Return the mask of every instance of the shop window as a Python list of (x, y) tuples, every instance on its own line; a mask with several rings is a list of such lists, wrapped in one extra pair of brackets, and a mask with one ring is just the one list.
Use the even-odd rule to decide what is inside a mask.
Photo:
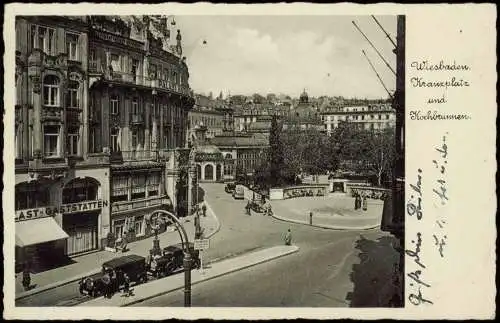
[(137, 216), (135, 217), (134, 228), (135, 234), (136, 236), (140, 236), (145, 234), (144, 229), (144, 216)]
[(111, 95), (110, 103), (111, 113), (112, 115), (116, 115), (119, 114), (119, 100), (117, 95), (113, 95), (112, 97)]
[(132, 200), (145, 198), (146, 194), (145, 183), (146, 185), (146, 177), (143, 175), (140, 175), (132, 177), (132, 191), (131, 198)]
[(112, 178), (112, 183), (111, 202), (127, 201), (128, 199), (128, 177), (126, 176), (117, 176)]
[(98, 190), (99, 185), (92, 180), (86, 179), (76, 179), (66, 184), (63, 190), (62, 196), (63, 204), (78, 203), (84, 201), (93, 201), (97, 200)]
[(66, 146), (66, 150), (67, 154), (71, 156), (78, 155), (79, 139), (79, 128), (77, 127), (69, 127), (68, 130)]
[(45, 126), (44, 127), (44, 156), (47, 157), (59, 157), (60, 145), (59, 126), (51, 125), (47, 125)]
[(39, 185), (35, 185), (23, 183), (16, 185), (15, 190), (15, 209), (18, 210), (28, 209), (49, 206), (50, 198), (50, 193), (48, 188)]
[(53, 55), (54, 44), (55, 40), (55, 29), (40, 26), (32, 25), (31, 27), (31, 31), (32, 47), (35, 49), (39, 49), (46, 53), (46, 54)]
[(117, 220), (113, 221), (113, 232), (115, 236), (116, 239), (119, 239), (123, 237), (125, 229), (125, 220), (123, 219), (121, 220)]
[(68, 59), (74, 61), (78, 60), (78, 48), (79, 36), (78, 34), (70, 33), (66, 33), (66, 51), (68, 55)]
[(52, 106), (56, 107), (60, 106), (59, 93), (59, 87), (60, 85), (59, 78), (53, 75), (48, 75), (44, 78), (43, 83), (43, 95), (44, 105), (48, 106)]

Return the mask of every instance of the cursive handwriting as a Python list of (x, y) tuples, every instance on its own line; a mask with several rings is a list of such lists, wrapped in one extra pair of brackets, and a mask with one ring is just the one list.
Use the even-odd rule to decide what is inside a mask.
[(418, 306), (422, 304), (422, 303), (426, 303), (433, 304), (433, 302), (427, 299), (423, 298), (422, 293), (420, 285), (418, 289), (418, 294), (414, 295), (416, 294), (411, 293), (408, 298), (409, 300), (413, 305)]
[(418, 169), (417, 181), (416, 184), (410, 184), (410, 186), (415, 193), (417, 193), (417, 197), (415, 202), (415, 195), (411, 195), (406, 207), (407, 211), (407, 213), (411, 216), (416, 215), (417, 219), (421, 220), (423, 215), (422, 208), (422, 170)]
[[(439, 153), (439, 158), (432, 160), (435, 167), (438, 171), (437, 174), (437, 178), (435, 182), (438, 184), (437, 188), (433, 188), (434, 197), (436, 195), (443, 206), (449, 201), (447, 194), (447, 183), (445, 177), (447, 173), (448, 160), (448, 156), (449, 152), (447, 142), (447, 138), (448, 132), (442, 138), (442, 142), (440, 146), (434, 149)], [(444, 231), (445, 231), (446, 221), (437, 219), (435, 222), (439, 228), (433, 235), (434, 243), (441, 258), (444, 258), (444, 246), (446, 245), (447, 237)], [(440, 212), (440, 217), (442, 217), (444, 213)]]
[(435, 241), (435, 246), (439, 247), (438, 248), (439, 253), (442, 258), (444, 257), (443, 251), (444, 247), (445, 244), (446, 246), (446, 241), (447, 237), (445, 234), (442, 238), (438, 238), (437, 235), (433, 235), (433, 237)]
[(437, 65), (436, 63), (432, 63), (426, 60), (422, 60), (424, 61), (416, 62), (418, 61), (413, 61), (410, 66), (415, 69), (419, 71), (423, 70), (426, 71), (455, 71), (460, 70), (469, 71), (470, 69), (469, 65), (463, 64), (464, 65), (458, 64), (454, 61), (450, 64), (451, 63), (446, 63), (442, 59)]
[(414, 111), (410, 111), (410, 116), (411, 120), (437, 121), (442, 120), (468, 120), (472, 118), (467, 114), (457, 114), (441, 113), (437, 111), (432, 111), (428, 110), (426, 113), (422, 111), (416, 110), (412, 110)]
[(415, 245), (415, 249), (413, 250), (408, 249), (404, 252), (410, 257), (414, 258), (414, 262), (422, 268), (426, 268), (426, 266), (421, 262), (420, 255), (419, 255), (421, 250), (422, 240), (422, 235), (419, 231), (417, 234), (417, 241), (413, 240), (411, 240), (411, 244)]
[[(410, 273), (406, 275), (414, 280), (413, 281), (420, 285), (422, 285), (426, 287), (431, 287), (431, 285), (422, 281), (420, 278), (420, 276), (422, 273), (422, 271), (421, 270), (417, 270), (413, 272), (410, 272)], [(413, 286), (413, 283), (410, 283), (410, 286)]]

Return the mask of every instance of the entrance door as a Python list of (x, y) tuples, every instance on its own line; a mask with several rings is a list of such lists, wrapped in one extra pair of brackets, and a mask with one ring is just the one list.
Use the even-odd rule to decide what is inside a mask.
[(97, 249), (98, 247), (98, 212), (86, 212), (88, 213), (69, 214), (63, 216), (63, 230), (70, 236), (67, 240), (67, 254), (72, 255)]

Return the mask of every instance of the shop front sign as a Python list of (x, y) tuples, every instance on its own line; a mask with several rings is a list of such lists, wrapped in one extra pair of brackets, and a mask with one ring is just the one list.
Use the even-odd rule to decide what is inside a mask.
[(87, 201), (78, 203), (66, 204), (59, 206), (50, 206), (30, 209), (20, 210), (15, 212), (15, 221), (21, 221), (28, 220), (45, 217), (53, 216), (59, 213), (69, 214), (74, 213), (90, 211), (98, 210), (108, 206), (110, 202), (101, 200), (94, 201)]

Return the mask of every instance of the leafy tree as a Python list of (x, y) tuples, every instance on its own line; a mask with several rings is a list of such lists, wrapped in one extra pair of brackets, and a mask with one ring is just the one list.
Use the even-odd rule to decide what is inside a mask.
[(273, 116), (271, 124), (270, 134), (269, 139), (270, 150), (269, 155), (269, 181), (272, 187), (283, 184), (284, 179), (282, 175), (282, 171), (285, 167), (285, 162), (283, 152), (283, 146), (280, 138), (281, 130), (281, 125), (278, 121), (276, 116)]

